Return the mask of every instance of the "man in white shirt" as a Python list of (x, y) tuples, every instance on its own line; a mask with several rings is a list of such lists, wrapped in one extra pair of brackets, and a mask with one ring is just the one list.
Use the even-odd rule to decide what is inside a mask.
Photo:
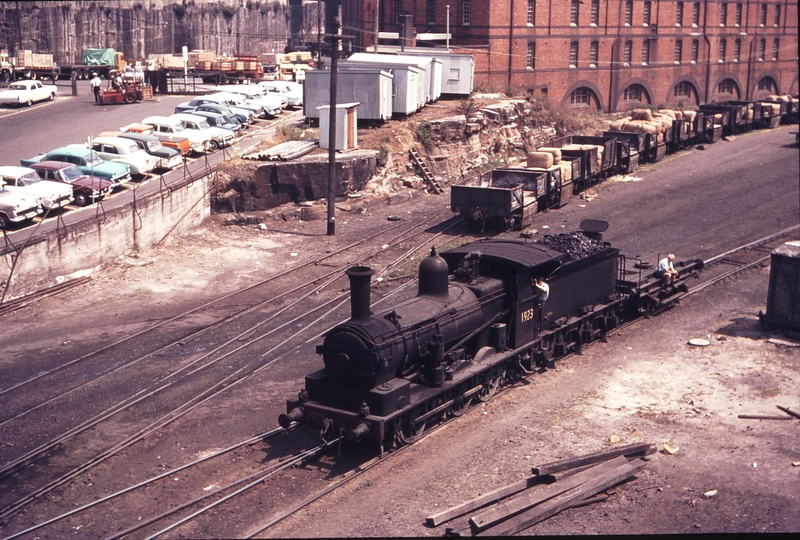
[(675, 258), (675, 254), (670, 254), (660, 261), (654, 275), (661, 280), (664, 285), (670, 285), (678, 275), (678, 273), (673, 266), (673, 262)]
[(99, 103), (99, 94), (102, 82), (97, 73), (92, 73), (93, 77), (91, 80), (91, 85), (94, 95), (96, 103)]
[(535, 287), (539, 290), (539, 294), (540, 308), (543, 308), (549, 296), (549, 285), (541, 278), (536, 278), (534, 283)]

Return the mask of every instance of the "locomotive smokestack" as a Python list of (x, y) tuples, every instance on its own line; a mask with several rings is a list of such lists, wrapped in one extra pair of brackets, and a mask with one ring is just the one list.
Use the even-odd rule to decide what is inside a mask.
[(348, 269), (345, 273), (349, 276), (351, 293), (351, 321), (368, 320), (371, 314), (370, 305), (370, 286), (371, 276), (376, 272), (372, 269), (365, 266), (356, 266)]

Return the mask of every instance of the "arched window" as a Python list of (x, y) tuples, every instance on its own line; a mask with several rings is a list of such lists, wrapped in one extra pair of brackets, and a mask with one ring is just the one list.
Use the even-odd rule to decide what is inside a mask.
[(679, 98), (691, 98), (694, 90), (693, 85), (687, 81), (683, 81), (675, 85), (674, 92), (674, 97)]
[(574, 107), (580, 107), (591, 106), (596, 98), (593, 91), (587, 87), (579, 87), (570, 94), (570, 105)]
[(772, 94), (773, 93), (777, 93), (777, 85), (773, 78), (769, 76), (765, 76), (759, 80), (757, 86), (757, 90)]
[(739, 96), (739, 87), (733, 79), (722, 79), (717, 86), (717, 94), (720, 98), (727, 99), (737, 99)]
[(627, 103), (649, 103), (648, 95), (647, 92), (643, 86), (639, 84), (630, 84), (623, 92), (623, 101)]

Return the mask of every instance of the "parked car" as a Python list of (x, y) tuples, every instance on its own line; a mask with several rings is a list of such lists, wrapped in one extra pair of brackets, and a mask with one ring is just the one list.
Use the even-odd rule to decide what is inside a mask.
[(303, 85), (295, 82), (273, 80), (275, 81), (263, 81), (259, 82), (259, 86), (265, 89), (267, 95), (276, 94), (287, 98), (287, 107), (300, 108), (303, 106)]
[(113, 190), (131, 180), (130, 168), (122, 163), (105, 161), (100, 158), (95, 151), (88, 148), (84, 145), (69, 145), (51, 151), (45, 154), (40, 154), (32, 158), (21, 160), (21, 165), (28, 167), (35, 163), (43, 161), (58, 161), (71, 163), (77, 165), (86, 175), (102, 177), (110, 181)]
[(122, 133), (129, 133), (154, 136), (161, 142), (163, 146), (179, 151), (183, 157), (192, 153), (192, 148), (191, 141), (186, 137), (164, 132), (157, 132), (152, 125), (144, 124), (131, 124), (120, 129)]
[(237, 136), (240, 135), (242, 129), (240, 124), (236, 121), (231, 122), (230, 120), (220, 113), (195, 110), (190, 114), (197, 116), (201, 116), (205, 118), (207, 123), (212, 127), (214, 127), (228, 130), (232, 132)]
[(31, 219), (43, 213), (42, 207), (34, 197), (13, 192), (0, 186), (0, 229), (5, 229), (12, 223), (20, 223)]
[(187, 138), (190, 143), (192, 151), (196, 153), (203, 153), (208, 151), (210, 137), (199, 132), (186, 129), (183, 125), (180, 120), (174, 118), (162, 116), (151, 116), (143, 120), (141, 124), (146, 124), (152, 126), (155, 133), (174, 135)]
[(214, 103), (205, 103), (190, 112), (193, 114), (198, 111), (203, 112), (214, 112), (222, 115), (229, 119), (229, 121), (235, 121), (240, 125), (242, 129), (247, 129), (254, 120), (255, 116), (251, 111), (246, 111), (238, 114), (225, 105)]
[(235, 141), (235, 134), (229, 130), (213, 127), (208, 123), (204, 117), (186, 113), (172, 115), (169, 117), (179, 120), (188, 131), (193, 131), (201, 133), (209, 137), (208, 145), (209, 151), (214, 151), (222, 147), (230, 146)]
[(259, 113), (259, 117), (274, 116), (279, 115), (287, 105), (288, 101), (286, 98), (275, 95), (264, 95), (260, 87), (257, 86), (245, 87), (250, 88), (253, 92), (219, 92), (217, 95), (225, 96), (223, 97), (235, 106), (253, 108), (259, 108), (264, 113)]
[(53, 85), (44, 85), (38, 80), (24, 80), (12, 83), (5, 91), (0, 92), (0, 104), (13, 105), (22, 105), (31, 106), (34, 102), (48, 100), (54, 100), (57, 93), (57, 88)]
[(118, 136), (133, 141), (144, 151), (154, 157), (157, 161), (155, 168), (162, 169), (173, 169), (183, 163), (183, 158), (180, 151), (166, 146), (154, 135), (132, 132), (120, 132)]
[(0, 171), (0, 185), (4, 185), (7, 190), (34, 197), (45, 210), (51, 210), (63, 207), (73, 201), (73, 190), (71, 186), (60, 183), (44, 180), (31, 168), (12, 166), (1, 166)]
[(199, 97), (185, 103), (180, 104), (175, 107), (175, 113), (190, 113), (199, 106), (207, 104), (213, 104), (226, 107), (238, 117), (244, 119), (248, 124), (252, 124), (259, 113), (260, 109), (258, 110), (251, 108), (243, 108), (232, 105), (230, 101), (221, 96), (213, 95)]
[(224, 94), (232, 94), (250, 104), (257, 104), (265, 108), (266, 113), (273, 116), (281, 113), (288, 105), (288, 97), (275, 93), (268, 93), (267, 90), (259, 85), (228, 85), (215, 87), (215, 90)]
[(103, 160), (127, 164), (130, 168), (131, 174), (136, 175), (143, 175), (148, 173), (155, 168), (157, 160), (139, 147), (136, 143), (128, 139), (117, 137), (95, 137), (92, 141), (92, 147)]
[(49, 181), (65, 183), (72, 187), (75, 205), (86, 206), (95, 201), (101, 200), (109, 194), (112, 188), (112, 183), (106, 179), (85, 174), (77, 165), (71, 163), (54, 161), (43, 161), (30, 166), (41, 178)]

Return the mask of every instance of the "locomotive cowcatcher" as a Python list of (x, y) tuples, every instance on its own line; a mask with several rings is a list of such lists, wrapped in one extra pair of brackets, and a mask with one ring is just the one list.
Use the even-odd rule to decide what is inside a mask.
[[(350, 444), (368, 440), (379, 445), (381, 451), (416, 441), (427, 427), (449, 416), (459, 416), (475, 404), (489, 400), (501, 385), (544, 368), (563, 355), (580, 351), (582, 345), (601, 338), (624, 321), (668, 308), (686, 290), (685, 281), (703, 266), (700, 260), (678, 264), (679, 276), (668, 289), (642, 270), (627, 270), (627, 259), (592, 231), (593, 240), (583, 234), (557, 235), (581, 246), (580, 250), (559, 251), (534, 241), (489, 239), (473, 242), (437, 255), (434, 250), (420, 264), (417, 296), (374, 314), (370, 309), (370, 267), (356, 266), (347, 271), (351, 285), (351, 319), (331, 329), (317, 348), (325, 367), (308, 375), (297, 399), (287, 401), (287, 413), (280, 415), (279, 424), (286, 429), (294, 422), (304, 422), (321, 429), (325, 439), (341, 436)], [(549, 285), (549, 296), (544, 303), (533, 281), (543, 277)]]

